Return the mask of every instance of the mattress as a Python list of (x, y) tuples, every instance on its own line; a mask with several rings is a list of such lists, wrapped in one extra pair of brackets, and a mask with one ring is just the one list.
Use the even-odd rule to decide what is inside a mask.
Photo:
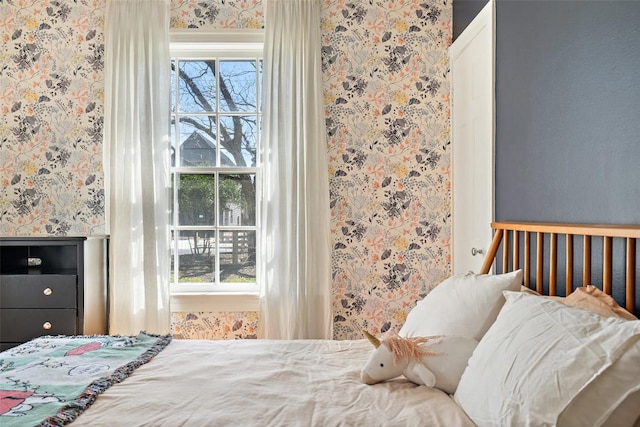
[(109, 388), (74, 422), (74, 426), (365, 426), (473, 426), (472, 422), (450, 396), (439, 390), (416, 385), (401, 378), (374, 385), (363, 384), (360, 380), (360, 370), (373, 348), (368, 341), (297, 340), (293, 341), (259, 340), (212, 341), (199, 340), (174, 340), (148, 363), (138, 368), (124, 381)]

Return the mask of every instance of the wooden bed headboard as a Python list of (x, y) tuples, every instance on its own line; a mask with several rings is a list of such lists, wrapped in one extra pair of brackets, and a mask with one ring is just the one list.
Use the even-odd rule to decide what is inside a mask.
[[(616, 297), (620, 305), (632, 313), (636, 312), (636, 277), (637, 273), (636, 252), (636, 239), (640, 239), (640, 225), (610, 225), (518, 222), (493, 222), (494, 235), (480, 272), (486, 274), (496, 262), (496, 271), (499, 263), (503, 272), (524, 269), (524, 285), (542, 294), (553, 295), (563, 294), (568, 296), (574, 289), (574, 266), (581, 266), (582, 274), (580, 282), (582, 286), (593, 284), (609, 295)], [(624, 258), (613, 258), (613, 241), (623, 240)], [(602, 246), (601, 262), (592, 263), (592, 241)], [(564, 268), (564, 292), (558, 292), (558, 280), (559, 266)], [(564, 259), (558, 260), (558, 236), (560, 236), (564, 250)], [(592, 270), (602, 272), (601, 282), (592, 278)], [(574, 258), (574, 246), (581, 246), (581, 258)], [(613, 277), (624, 277), (621, 283), (614, 283)], [(614, 275), (614, 267), (623, 270)], [(535, 253), (532, 257), (531, 246), (535, 247)], [(535, 264), (532, 271), (532, 258)], [(532, 239), (536, 239), (533, 246)]]

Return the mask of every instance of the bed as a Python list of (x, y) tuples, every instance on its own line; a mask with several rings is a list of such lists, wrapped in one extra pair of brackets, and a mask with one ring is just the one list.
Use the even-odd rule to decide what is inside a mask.
[[(3, 426), (44, 425), (117, 426), (318, 426), (394, 425), (464, 426), (482, 425), (640, 426), (640, 323), (637, 319), (637, 264), (636, 241), (640, 236), (640, 226), (614, 226), (493, 222), (494, 238), (480, 273), (448, 277), (413, 308), (398, 335), (404, 338), (431, 336), (443, 346), (425, 357), (434, 365), (433, 372), (460, 370), (453, 387), (425, 387), (403, 376), (366, 385), (360, 373), (375, 349), (368, 339), (348, 341), (318, 340), (279, 341), (263, 340), (214, 341), (179, 340), (142, 333), (136, 337), (41, 337), (0, 354), (0, 422)], [(446, 337), (460, 337), (473, 344), (470, 354), (452, 363), (461, 348)], [(63, 377), (53, 381), (55, 368)]]

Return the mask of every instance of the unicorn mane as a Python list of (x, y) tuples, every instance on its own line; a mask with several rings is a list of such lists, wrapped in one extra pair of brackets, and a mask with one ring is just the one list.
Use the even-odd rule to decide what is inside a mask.
[(391, 332), (386, 334), (380, 339), (380, 343), (385, 345), (389, 351), (393, 354), (394, 364), (397, 364), (398, 359), (406, 359), (409, 361), (420, 361), (423, 356), (438, 354), (428, 350), (422, 344), (434, 339), (441, 338), (441, 336), (413, 337), (401, 337), (395, 332)]

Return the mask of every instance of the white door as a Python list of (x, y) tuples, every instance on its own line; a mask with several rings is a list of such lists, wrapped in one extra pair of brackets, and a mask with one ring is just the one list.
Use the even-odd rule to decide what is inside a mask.
[(492, 237), (490, 224), (493, 219), (494, 193), (494, 42), (495, 38), (494, 25), (495, 9), (494, 0), (490, 1), (455, 41), (450, 48), (450, 59), (452, 78), (452, 204), (452, 248), (453, 254), (452, 265), (454, 274), (479, 271)]

